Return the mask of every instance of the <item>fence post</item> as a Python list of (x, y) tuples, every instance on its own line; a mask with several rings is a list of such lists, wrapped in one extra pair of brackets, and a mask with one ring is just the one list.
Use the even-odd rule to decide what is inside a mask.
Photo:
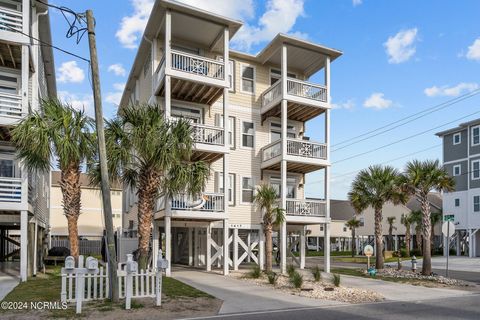
[(133, 255), (131, 254), (127, 254), (126, 271), (125, 292), (125, 309), (129, 310), (131, 307), (131, 300), (133, 292), (133, 278), (132, 274), (137, 272), (138, 268), (138, 266), (137, 262), (133, 261)]
[(163, 259), (162, 249), (159, 249), (158, 254), (157, 266), (156, 279), (156, 306), (161, 306), (162, 285), (162, 281), (163, 271), (164, 270), (169, 267), (168, 266), (168, 261), (165, 259)]
[(60, 275), (62, 276), (61, 285), (61, 302), (64, 303), (67, 301), (67, 289), (66, 282), (67, 274), (63, 273)]
[[(75, 297), (76, 303), (76, 313), (80, 315), (82, 308), (82, 303), (84, 292), (84, 281), (83, 274), (77, 272), (75, 281), (76, 291)], [(78, 258), (78, 268), (83, 268), (84, 266), (84, 258), (82, 254)]]

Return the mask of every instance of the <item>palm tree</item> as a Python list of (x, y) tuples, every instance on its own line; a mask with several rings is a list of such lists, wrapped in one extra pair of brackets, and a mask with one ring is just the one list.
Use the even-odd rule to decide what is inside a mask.
[(423, 249), (422, 240), (422, 212), (418, 210), (416, 210), (411, 212), (411, 222), (416, 225), (415, 226), (415, 237), (417, 250), (419, 251), (420, 255), (423, 255), (423, 252), (422, 247)]
[(446, 191), (453, 191), (455, 184), (454, 178), (450, 177), (445, 169), (441, 167), (438, 160), (431, 160), (421, 161), (415, 160), (407, 163), (405, 171), (402, 177), (402, 182), (404, 190), (407, 194), (416, 196), (420, 200), (422, 211), (422, 228), (424, 241), (423, 256), (422, 274), (426, 275), (430, 275), (432, 271), (431, 264), (431, 218), (431, 210), (428, 198), (428, 194), (435, 190), (439, 192)]
[[(112, 180), (118, 178), (137, 192), (138, 200), (139, 267), (144, 269), (147, 263), (151, 230), (156, 202), (160, 195), (164, 195), (168, 199), (181, 193), (194, 197), (199, 196), (203, 190), (210, 173), (208, 165), (202, 161), (194, 162), (190, 161), (194, 142), (192, 138), (192, 128), (187, 120), (179, 119), (174, 121), (166, 120), (158, 106), (152, 105), (136, 105), (123, 108), (117, 117), (110, 121), (106, 121), (105, 136), (108, 159), (108, 171), (111, 176)], [(98, 165), (94, 164), (91, 168), (91, 173), (93, 182), (99, 183), (99, 174)]]
[(95, 152), (95, 138), (93, 132), (93, 120), (82, 111), (76, 110), (71, 106), (55, 99), (50, 100), (43, 100), (40, 105), (40, 110), (24, 118), (12, 131), (12, 140), (16, 145), (17, 155), (29, 171), (49, 172), (53, 158), (61, 172), (60, 184), (63, 200), (62, 204), (64, 213), (67, 219), (71, 255), (77, 258), (79, 254), (78, 231), (77, 224), (81, 207), (81, 185), (79, 181), (80, 177), (82, 164), (91, 159)]
[(405, 227), (405, 238), (406, 252), (408, 258), (410, 255), (410, 247), (411, 233), (412, 215), (410, 214), (402, 214), (401, 218), (401, 222)]
[(282, 224), (285, 219), (284, 210), (278, 207), (277, 200), (278, 197), (277, 190), (272, 186), (264, 184), (257, 188), (254, 198), (254, 202), (259, 209), (263, 211), (263, 228), (265, 236), (266, 254), (266, 271), (267, 273), (272, 271), (272, 253), (273, 249), (272, 244), (272, 237), (273, 227)]
[(351, 230), (352, 238), (352, 256), (353, 258), (356, 252), (356, 241), (355, 243), (356, 237), (356, 230), (360, 225), (360, 221), (353, 217), (353, 218), (349, 220), (344, 224)]
[(434, 249), (435, 231), (435, 227), (437, 224), (438, 223), (442, 221), (442, 217), (443, 215), (441, 211), (436, 211), (438, 212), (432, 212), (430, 217), (431, 223), (431, 232), (432, 254), (433, 254)]
[(396, 217), (394, 216), (389, 216), (391, 217), (387, 217), (387, 222), (389, 226), (389, 234), (388, 239), (389, 250), (393, 250), (393, 232), (394, 228), (395, 230), (397, 229), (393, 224), (395, 223)]
[(350, 201), (356, 212), (361, 212), (369, 207), (373, 207), (375, 218), (376, 261), (376, 265), (377, 269), (383, 269), (384, 263), (383, 254), (382, 213), (382, 209), (385, 203), (392, 202), (395, 204), (406, 202), (406, 198), (399, 188), (399, 174), (397, 170), (392, 167), (376, 165), (363, 170), (359, 172), (352, 184), (351, 190), (348, 195)]

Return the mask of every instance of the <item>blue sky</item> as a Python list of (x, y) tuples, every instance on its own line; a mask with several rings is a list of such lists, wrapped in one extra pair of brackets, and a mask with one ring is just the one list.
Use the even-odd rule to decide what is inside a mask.
[[(232, 17), (243, 20), (246, 24), (233, 41), (234, 48), (254, 53), (258, 51), (278, 32), (290, 33), (343, 51), (344, 55), (332, 64), (332, 97), (335, 108), (332, 112), (331, 130), (333, 150), (337, 144), (379, 127), (476, 89), (480, 88), (480, 21), (478, 17), (480, 2), (473, 0), (454, 1), (440, 0), (421, 1), (407, 0), (386, 1), (362, 0), (270, 0), (264, 1), (242, 0), (183, 0), (188, 3)], [(354, 174), (344, 175), (373, 164), (386, 162), (421, 150), (431, 149), (388, 163), (401, 169), (408, 159), (441, 158), (440, 141), (433, 133), (471, 119), (480, 117), (480, 113), (455, 121), (480, 110), (480, 94), (384, 134), (339, 150), (332, 152), (332, 198), (345, 198)], [(136, 52), (136, 47), (151, 6), (152, 0), (96, 0), (55, 0), (54, 4), (66, 6), (78, 12), (92, 8), (97, 20), (98, 48), (105, 114), (108, 118), (115, 114), (118, 101)], [(78, 106), (84, 105), (88, 112), (94, 112), (86, 62), (55, 51), (55, 62), (60, 96)], [(88, 45), (86, 36), (78, 46), (74, 40), (64, 38), (68, 27), (60, 14), (52, 8), (51, 13), (53, 40), (54, 44), (88, 58)], [(345, 161), (341, 160), (452, 121), (454, 123), (380, 150)], [(312, 174), (307, 177), (306, 191), (309, 196), (320, 196), (322, 183), (320, 174)], [(314, 139), (322, 136), (322, 121), (319, 117), (308, 124), (308, 135)]]

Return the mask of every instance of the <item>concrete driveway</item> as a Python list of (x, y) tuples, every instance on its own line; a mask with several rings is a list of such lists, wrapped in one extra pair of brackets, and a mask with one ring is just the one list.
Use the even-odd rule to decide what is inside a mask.
[(7, 294), (17, 286), (20, 281), (19, 272), (19, 268), (18, 263), (4, 262), (0, 262), (0, 301), (2, 301)]

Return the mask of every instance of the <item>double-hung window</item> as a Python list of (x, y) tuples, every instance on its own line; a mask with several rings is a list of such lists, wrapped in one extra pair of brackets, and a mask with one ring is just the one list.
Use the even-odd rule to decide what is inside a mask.
[(234, 60), (229, 60), (229, 71), (228, 75), (229, 85), (229, 90), (232, 92), (236, 91), (235, 90), (235, 64)]
[(254, 123), (250, 122), (244, 122), (246, 121), (242, 122), (242, 145), (243, 147), (252, 148), (254, 147), (255, 138)]
[(454, 134), (453, 135), (453, 145), (456, 145), (461, 144), (461, 133), (459, 132)]
[(453, 168), (453, 176), (457, 176), (461, 175), (461, 166), (460, 164), (458, 165), (454, 165)]
[(241, 71), (241, 91), (247, 93), (251, 93), (252, 95), (255, 91), (255, 71), (254, 67), (250, 66), (243, 65)]
[(460, 207), (460, 199), (459, 198), (455, 198), (455, 207)]
[(471, 141), (472, 146), (475, 146), (480, 145), (480, 125), (478, 125), (473, 127), (472, 127), (471, 135), (472, 143)]
[(254, 186), (253, 179), (250, 177), (243, 177), (242, 180), (242, 203), (251, 203), (253, 202), (254, 194)]
[[(229, 116), (229, 120), (228, 118), (229, 123), (227, 137), (227, 142), (231, 149), (235, 149), (235, 127), (236, 122), (235, 117)], [(215, 125), (224, 128), (224, 118), (222, 114), (216, 114)]]
[[(234, 205), (235, 203), (235, 175), (231, 173), (229, 173), (227, 181), (227, 187), (228, 185), (227, 192), (227, 198), (230, 205)], [(220, 193), (224, 193), (223, 180), (223, 173), (219, 173), (219, 191)]]
[[(270, 72), (270, 85), (272, 85), (281, 79), (281, 70), (277, 69), (271, 69)], [(287, 77), (290, 78), (296, 78), (296, 74), (290, 73), (287, 72)]]
[(476, 160), (472, 161), (471, 169), (472, 175), (472, 180), (475, 180), (480, 179), (480, 160)]
[(473, 199), (473, 211), (476, 212), (480, 212), (480, 196), (474, 196)]

